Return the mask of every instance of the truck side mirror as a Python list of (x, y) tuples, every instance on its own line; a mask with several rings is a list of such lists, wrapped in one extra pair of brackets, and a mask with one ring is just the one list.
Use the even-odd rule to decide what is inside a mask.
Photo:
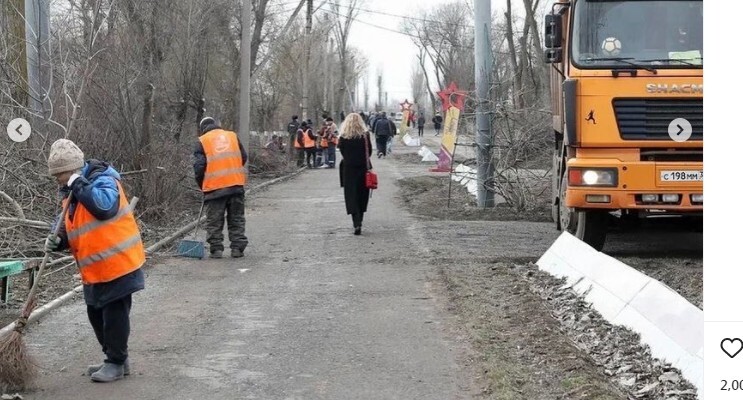
[(562, 61), (562, 43), (563, 39), (562, 26), (562, 15), (556, 14), (547, 14), (545, 17), (545, 61), (549, 63), (558, 63)]

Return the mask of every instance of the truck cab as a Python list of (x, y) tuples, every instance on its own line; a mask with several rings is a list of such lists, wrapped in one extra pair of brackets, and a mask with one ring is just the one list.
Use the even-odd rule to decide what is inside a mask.
[(551, 12), (545, 16), (545, 59), (549, 63), (552, 106), (552, 129), (555, 141), (552, 184), (552, 215), (557, 228), (569, 232), (599, 250), (604, 246), (611, 215), (629, 218), (645, 216), (683, 216), (701, 219), (703, 204), (703, 82), (702, 0), (568, 0), (554, 3)]

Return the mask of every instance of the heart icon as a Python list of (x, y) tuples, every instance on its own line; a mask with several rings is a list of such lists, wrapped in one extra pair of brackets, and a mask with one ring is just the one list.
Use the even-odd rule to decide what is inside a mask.
[(724, 353), (728, 355), (731, 358), (735, 358), (743, 349), (743, 340), (736, 338), (732, 339), (726, 338), (722, 340), (720, 345)]

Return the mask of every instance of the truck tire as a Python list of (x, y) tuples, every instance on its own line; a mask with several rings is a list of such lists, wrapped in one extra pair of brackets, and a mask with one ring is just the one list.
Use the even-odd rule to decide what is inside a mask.
[(609, 215), (607, 211), (589, 210), (577, 210), (566, 206), (567, 176), (567, 171), (565, 171), (560, 184), (559, 215), (559, 221), (563, 231), (566, 231), (588, 244), (599, 252), (604, 246), (608, 229)]

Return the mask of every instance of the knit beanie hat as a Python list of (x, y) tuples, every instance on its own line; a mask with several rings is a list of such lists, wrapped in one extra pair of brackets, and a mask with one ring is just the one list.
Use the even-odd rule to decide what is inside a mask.
[(76, 171), (82, 169), (84, 165), (84, 155), (80, 148), (71, 141), (66, 139), (59, 139), (52, 144), (51, 147), (48, 162), (49, 174), (54, 175), (66, 172)]

